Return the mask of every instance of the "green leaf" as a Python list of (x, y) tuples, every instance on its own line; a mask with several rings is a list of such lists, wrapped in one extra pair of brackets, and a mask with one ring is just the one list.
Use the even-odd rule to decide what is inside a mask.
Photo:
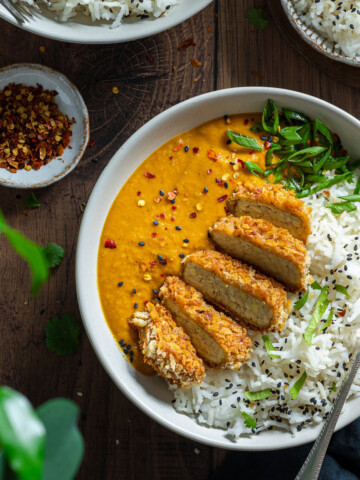
[(308, 373), (304, 372), (301, 377), (300, 377), (289, 391), (289, 393), (291, 397), (293, 400), (297, 398), (301, 389), (307, 378), (307, 374)]
[(311, 288), (315, 290), (322, 290), (322, 288), (319, 283), (315, 280), (311, 285)]
[[(331, 148), (329, 148), (324, 154), (321, 159), (317, 162), (315, 162), (313, 167), (314, 173), (318, 173), (323, 167), (327, 161), (330, 156), (331, 152)], [(317, 181), (315, 180), (314, 180), (315, 182)]]
[(55, 243), (50, 243), (46, 246), (42, 247), (42, 251), (46, 258), (48, 263), (49, 268), (52, 268), (57, 266), (60, 265), (65, 254), (64, 248), (60, 246)]
[(282, 111), (286, 119), (291, 123), (292, 120), (299, 121), (303, 123), (306, 123), (310, 121), (310, 120), (307, 116), (300, 112), (298, 112), (284, 107), (283, 106)]
[(46, 344), (49, 349), (61, 356), (70, 355), (76, 352), (80, 344), (80, 340), (79, 338), (81, 329), (79, 324), (73, 316), (65, 314), (61, 317), (55, 317), (50, 320), (45, 327), (46, 339)]
[(348, 297), (349, 299), (350, 297), (350, 295), (347, 290), (346, 287), (338, 284), (336, 284), (334, 288), (335, 288), (335, 290), (344, 295)]
[(301, 136), (296, 132), (302, 127), (296, 126), (291, 126), (289, 127), (285, 127), (280, 130), (279, 134), (288, 142), (292, 145), (297, 144), (302, 142)]
[(242, 412), (242, 415), (245, 419), (245, 423), (246, 427), (253, 429), (255, 429), (257, 425), (257, 423), (250, 415), (245, 412)]
[(334, 157), (329, 156), (329, 157), (323, 166), (324, 170), (335, 170), (340, 168), (344, 166), (348, 163), (349, 159), (349, 157), (350, 156), (333, 158)]
[(42, 285), (48, 278), (49, 274), (49, 270), (46, 258), (42, 252), (40, 247), (28, 239), (19, 232), (10, 227), (6, 222), (0, 210), (0, 234), (4, 233), (11, 246), (28, 264), (32, 274), (32, 281), (31, 294), (36, 295)]
[(72, 401), (64, 399), (57, 399), (47, 402), (38, 409), (38, 414), (44, 424), (46, 431), (46, 443), (45, 452), (44, 475), (42, 480), (70, 480), (74, 479), (80, 465), (84, 452), (84, 444), (82, 436), (77, 427), (77, 422), (79, 414), (79, 408)]
[(262, 117), (262, 123), (264, 131), (269, 133), (273, 135), (278, 135), (279, 119), (278, 111), (274, 100), (268, 99), (265, 104)]
[(357, 210), (357, 206), (350, 202), (338, 202), (340, 203), (335, 203), (325, 204), (325, 207), (330, 209), (331, 210), (333, 214), (341, 214), (346, 211), (347, 212), (351, 212)]
[[(322, 153), (328, 149), (326, 147), (316, 146), (311, 146), (313, 147), (308, 147), (297, 151), (290, 155), (289, 160), (298, 161), (302, 161), (303, 159), (302, 157), (300, 160), (296, 158), (299, 156), (306, 158), (310, 157), (314, 157)], [(293, 160), (295, 157), (296, 159), (297, 160)]]
[(313, 133), (314, 137), (316, 137), (318, 133), (322, 134), (326, 139), (331, 146), (333, 145), (333, 137), (331, 131), (326, 126), (323, 122), (316, 118), (315, 119), (313, 125)]
[(257, 172), (261, 173), (262, 174), (264, 173), (262, 169), (256, 163), (249, 161), (244, 161), (245, 166), (249, 172), (256, 176), (259, 177), (259, 175)]
[(300, 135), (302, 142), (303, 145), (308, 145), (308, 142), (311, 141), (312, 137), (312, 134), (311, 127), (310, 123), (305, 123), (305, 124), (301, 126), (299, 130), (297, 130), (298, 135)]
[(7, 461), (14, 472), (18, 475), (21, 480), (42, 480), (44, 455), (45, 435), (45, 430), (36, 413), (29, 402), (24, 396), (13, 390), (7, 387), (0, 387), (0, 444)]
[(235, 143), (241, 146), (252, 149), (262, 151), (262, 149), (254, 138), (239, 134), (230, 130), (226, 130), (227, 134), (230, 140)]
[(247, 19), (249, 23), (253, 25), (256, 30), (264, 30), (268, 27), (269, 23), (269, 19), (268, 15), (265, 10), (261, 9), (251, 8), (247, 10)]
[(354, 195), (358, 195), (360, 192), (360, 175), (357, 180), (356, 185), (354, 191)]
[(332, 390), (333, 392), (337, 392), (337, 388), (335, 382), (333, 382)]
[(256, 401), (264, 399), (266, 399), (271, 396), (272, 393), (270, 388), (267, 389), (255, 392), (245, 391), (244, 394), (246, 398), (250, 401)]
[(259, 133), (263, 131), (262, 123), (260, 123), (262, 122), (258, 123), (254, 125), (250, 128), (250, 131), (255, 133)]
[(314, 183), (321, 183), (327, 179), (328, 178), (322, 175), (308, 175), (305, 177), (305, 181), (307, 182)]
[(276, 143), (271, 146), (271, 147), (266, 153), (266, 158), (265, 162), (266, 166), (268, 166), (272, 165), (273, 155), (274, 152), (278, 150), (282, 150), (282, 146), (277, 143)]
[(323, 315), (328, 307), (330, 302), (328, 298), (328, 286), (324, 286), (321, 290), (318, 297), (312, 317), (306, 330), (303, 337), (308, 346), (312, 346), (312, 338), (315, 330)]
[(41, 204), (33, 192), (28, 196), (27, 196), (25, 200), (26, 202), (26, 206), (30, 208), (36, 208), (41, 206)]
[(309, 294), (309, 290), (307, 290), (305, 294), (300, 299), (295, 302), (293, 306), (296, 310), (300, 310), (305, 304), (308, 298)]
[(352, 194), (354, 195), (341, 196), (337, 197), (343, 200), (349, 201), (352, 202), (359, 202), (360, 200), (360, 195), (356, 194)]
[(334, 313), (333, 310), (330, 310), (328, 317), (325, 323), (319, 329), (317, 333), (320, 333), (320, 331), (324, 330), (329, 327), (332, 321)]
[(347, 172), (347, 173), (335, 176), (335, 177), (324, 182), (323, 182), (310, 190), (308, 194), (309, 195), (316, 193), (321, 190), (329, 188), (334, 185), (350, 179), (351, 177), (352, 179), (352, 172)]
[(272, 344), (268, 335), (263, 335), (263, 339), (264, 343), (268, 356), (272, 359), (281, 358), (280, 355), (269, 353), (276, 350), (275, 348)]

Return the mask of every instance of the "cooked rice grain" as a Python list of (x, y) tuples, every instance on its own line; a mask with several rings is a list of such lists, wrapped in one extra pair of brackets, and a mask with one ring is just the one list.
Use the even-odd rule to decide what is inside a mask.
[[(360, 236), (359, 232), (360, 210), (335, 216), (324, 205), (330, 202), (336, 202), (338, 196), (348, 195), (353, 192), (354, 184), (345, 183), (331, 187), (330, 197), (320, 193), (305, 200), (312, 208), (312, 232), (307, 248), (312, 260), (311, 274), (322, 286), (329, 285), (329, 297), (335, 314), (331, 326), (314, 337), (312, 346), (308, 347), (302, 337), (310, 321), (319, 291), (311, 289), (308, 301), (300, 311), (293, 310), (287, 323), (282, 332), (270, 335), (270, 339), (281, 358), (272, 360), (267, 354), (261, 334), (249, 332), (254, 344), (254, 352), (251, 359), (239, 372), (207, 370), (206, 378), (202, 384), (187, 391), (173, 390), (176, 411), (192, 416), (198, 423), (213, 427), (226, 429), (234, 438), (251, 432), (245, 425), (241, 413), (246, 412), (257, 421), (256, 432), (275, 427), (295, 433), (309, 424), (322, 422), (330, 410), (336, 395), (333, 386), (340, 387), (354, 346), (354, 333), (360, 326)], [(245, 390), (257, 391), (270, 388), (273, 393), (268, 399), (250, 403), (244, 395)], [(289, 390), (306, 370), (308, 377), (296, 400), (290, 399)], [(350, 299), (334, 289), (336, 283), (347, 287)], [(360, 376), (357, 377), (351, 389), (351, 395), (360, 392)], [(290, 298), (295, 302), (302, 294), (291, 294)], [(329, 308), (323, 317), (322, 326), (328, 316)], [(339, 314), (346, 309), (345, 317)]]

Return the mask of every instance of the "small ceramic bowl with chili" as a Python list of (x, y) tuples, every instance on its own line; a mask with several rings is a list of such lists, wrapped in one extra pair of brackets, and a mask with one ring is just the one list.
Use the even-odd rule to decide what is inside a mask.
[(0, 185), (24, 189), (45, 187), (60, 180), (72, 171), (79, 162), (85, 151), (89, 141), (89, 119), (87, 107), (77, 88), (62, 74), (45, 66), (34, 64), (16, 64), (0, 69)]

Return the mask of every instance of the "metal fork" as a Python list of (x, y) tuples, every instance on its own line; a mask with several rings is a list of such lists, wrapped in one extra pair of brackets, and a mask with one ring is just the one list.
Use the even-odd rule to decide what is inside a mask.
[(360, 364), (360, 340), (359, 329), (356, 334), (357, 340), (351, 363), (351, 367), (341, 387), (328, 417), (322, 429), (318, 438), (314, 444), (295, 480), (317, 480), (319, 475), (324, 458), (338, 419)]
[[(28, 17), (32, 18), (33, 16), (28, 6), (20, 2), (13, 3), (11, 0), (0, 0), (0, 4), (19, 22), (17, 23), (24, 24), (28, 19)], [(36, 12), (41, 13), (41, 9), (40, 9), (35, 0), (32, 6)], [(41, 0), (47, 7), (51, 3), (47, 0)]]

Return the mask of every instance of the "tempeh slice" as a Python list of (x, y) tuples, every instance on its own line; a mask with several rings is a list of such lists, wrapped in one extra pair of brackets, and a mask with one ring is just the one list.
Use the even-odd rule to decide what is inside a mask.
[(170, 313), (163, 305), (147, 303), (147, 312), (136, 312), (133, 317), (129, 320), (129, 324), (138, 329), (139, 339), (139, 346), (144, 356), (144, 361), (149, 365), (171, 384), (176, 385), (182, 389), (188, 388), (201, 383), (205, 375), (205, 370), (203, 362), (197, 355), (188, 335), (185, 332), (182, 327), (177, 326)]
[(311, 209), (305, 205), (304, 201), (295, 197), (294, 191), (286, 190), (281, 185), (273, 184), (265, 184), (259, 187), (248, 184), (247, 185), (239, 184), (228, 200), (226, 206), (226, 212), (237, 217), (244, 216), (249, 216), (266, 220), (278, 227), (287, 229), (294, 237), (299, 239), (306, 244), (308, 237), (311, 232), (310, 219)]
[(223, 313), (216, 310), (210, 305), (205, 302), (201, 293), (185, 283), (178, 277), (167, 277), (164, 284), (160, 290), (160, 297), (163, 303), (171, 313), (176, 323), (183, 328), (190, 338), (197, 352), (211, 368), (239, 370), (243, 363), (247, 362), (251, 357), (252, 343), (246, 332), (246, 330)]
[(266, 274), (271, 276), (283, 284), (287, 290), (294, 292), (306, 289), (309, 277), (308, 273), (310, 258), (303, 243), (291, 235), (287, 230), (276, 227), (267, 221), (260, 219), (254, 219), (248, 216), (236, 218), (230, 215), (217, 221), (209, 230), (210, 235), (216, 246), (233, 257), (252, 265)]
[(244, 321), (264, 331), (280, 331), (284, 326), (290, 312), (291, 302), (287, 298), (286, 292), (281, 284), (250, 267), (227, 255), (213, 250), (206, 250), (189, 255), (184, 260), (183, 278), (186, 282), (201, 292), (206, 299), (222, 308), (238, 321)]

